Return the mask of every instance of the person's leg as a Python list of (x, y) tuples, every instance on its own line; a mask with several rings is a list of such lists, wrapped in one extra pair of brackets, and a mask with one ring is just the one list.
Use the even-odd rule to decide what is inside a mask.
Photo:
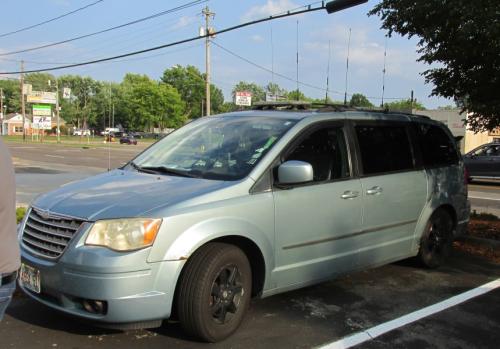
[(0, 321), (2, 320), (6, 309), (10, 302), (12, 298), (12, 295), (16, 288), (16, 282), (14, 279), (13, 281), (8, 284), (7, 284), (0, 286)]

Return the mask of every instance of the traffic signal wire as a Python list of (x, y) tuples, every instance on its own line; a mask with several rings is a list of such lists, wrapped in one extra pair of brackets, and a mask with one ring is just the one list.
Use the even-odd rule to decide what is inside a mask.
[(0, 33), (0, 38), (15, 34), (21, 32), (29, 30), (57, 20), (65, 17), (70, 15), (88, 8), (104, 1), (105, 0), (99, 0), (79, 8), (50, 19), (25, 27), (9, 32), (1, 34)]
[(201, 4), (206, 2), (209, 0), (195, 0), (190, 2), (155, 14), (132, 21), (119, 25), (104, 29), (99, 31), (86, 34), (56, 42), (34, 47), (13, 51), (2, 53), (0, 53), (0, 56), (5, 56), (28, 52), (56, 46), (67, 43), (86, 38), (101, 34), (132, 25), (152, 19), (169, 14)]

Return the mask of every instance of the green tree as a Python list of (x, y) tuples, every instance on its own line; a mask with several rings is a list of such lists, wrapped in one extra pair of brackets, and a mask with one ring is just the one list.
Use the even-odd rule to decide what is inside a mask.
[(168, 84), (160, 83), (149, 78), (145, 75), (127, 74), (121, 84), (122, 92), (121, 99), (126, 112), (125, 120), (128, 126), (138, 129), (147, 129), (151, 130), (155, 127), (163, 128), (168, 127), (179, 127), (185, 122), (185, 105), (179, 93), (175, 88)]
[(287, 99), (291, 101), (312, 101), (312, 99), (307, 97), (299, 90), (294, 90), (287, 93)]
[(410, 112), (413, 110), (411, 109), (420, 110), (426, 110), (426, 109), (423, 104), (422, 104), (415, 100), (413, 102), (409, 99), (405, 99), (407, 100), (400, 100), (387, 103), (384, 104), (384, 107), (390, 109), (388, 110), (405, 111)]
[(453, 98), (463, 111), (471, 111), (474, 116), (468, 120), (469, 127), (476, 131), (491, 130), (500, 126), (500, 28), (499, 20), (500, 6), (499, 0), (480, 0), (472, 1), (438, 0), (417, 1), (411, 0), (383, 0), (370, 11), (368, 15), (378, 15), (382, 20), (382, 28), (388, 30), (389, 35), (395, 32), (403, 36), (419, 38), (419, 61), (429, 64), (438, 63), (438, 67), (426, 70), (422, 73), (426, 80), (434, 84), (432, 95)]
[[(47, 73), (29, 73), (31, 74), (26, 74), (24, 80), (26, 84), (32, 84), (32, 90), (37, 91), (55, 91), (55, 79), (54, 75)], [(52, 83), (49, 86), (49, 80)]]
[(271, 82), (270, 82), (265, 86), (265, 90), (267, 94), (273, 96), (278, 100), (286, 98), (287, 92), (284, 88), (281, 88), (278, 84)]
[[(205, 74), (202, 74), (196, 67), (189, 65), (185, 67), (177, 65), (164, 71), (161, 81), (174, 87), (177, 89), (186, 105), (186, 113), (189, 118), (197, 118), (206, 113), (200, 109), (205, 102)], [(212, 83), (210, 88), (211, 96), (211, 113), (218, 113), (224, 102), (224, 97), (222, 91), (214, 85)]]
[(77, 75), (65, 75), (58, 78), (58, 81), (60, 94), (62, 94), (63, 87), (70, 87), (72, 96), (71, 100), (64, 100), (59, 96), (61, 103), (61, 117), (68, 123), (75, 125), (76, 127), (83, 128), (95, 127), (98, 123), (98, 110), (96, 110), (94, 103), (94, 97), (101, 91), (103, 84), (89, 77), (84, 77)]
[(263, 101), (265, 101), (265, 97), (266, 93), (264, 89), (260, 86), (254, 83), (244, 82), (245, 81), (241, 81), (233, 87), (232, 94), (232, 98), (234, 102), (235, 98), (236, 92), (240, 92), (247, 91), (252, 93), (252, 103)]
[(19, 81), (13, 80), (0, 80), (0, 87), (3, 91), (4, 100), (3, 101), (4, 107), (4, 111), (6, 114), (11, 113), (20, 113), (21, 111), (20, 102), (21, 104), (20, 95), (20, 85)]
[(362, 107), (371, 108), (375, 106), (369, 101), (367, 97), (362, 94), (356, 93), (354, 94), (353, 94), (350, 100), (349, 104), (354, 107)]

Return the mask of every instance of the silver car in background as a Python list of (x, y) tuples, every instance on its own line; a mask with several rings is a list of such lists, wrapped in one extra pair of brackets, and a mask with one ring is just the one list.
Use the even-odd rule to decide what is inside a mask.
[(35, 200), (20, 227), (19, 237), (22, 248), (21, 288), (31, 297), (53, 308), (100, 325), (122, 328), (155, 327), (171, 316), (177, 317), (187, 333), (209, 342), (224, 339), (238, 328), (252, 297), (265, 297), (313, 284), (353, 271), (381, 265), (414, 256), (426, 267), (439, 267), (450, 248), (453, 238), (464, 232), (469, 216), (464, 166), (451, 134), (443, 124), (419, 116), (331, 107), (296, 111), (258, 110), (226, 114), (196, 120), (169, 135), (142, 153), (124, 167), (62, 187)]

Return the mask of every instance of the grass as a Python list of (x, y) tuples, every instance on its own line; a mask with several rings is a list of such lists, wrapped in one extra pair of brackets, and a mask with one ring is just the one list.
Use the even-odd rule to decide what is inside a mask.
[(16, 210), (16, 215), (17, 223), (19, 224), (24, 217), (26, 213), (27, 209), (24, 207), (18, 207)]

